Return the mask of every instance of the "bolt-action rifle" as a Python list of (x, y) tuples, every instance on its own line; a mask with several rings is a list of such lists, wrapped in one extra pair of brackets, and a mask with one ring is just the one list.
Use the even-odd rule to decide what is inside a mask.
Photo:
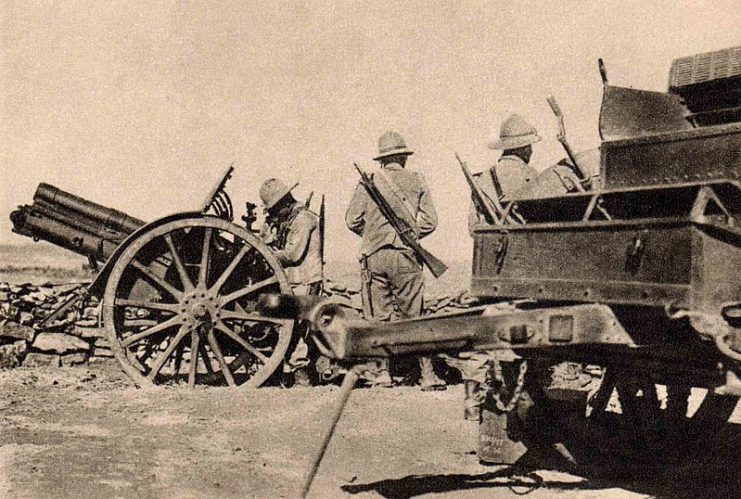
[[(498, 224), (503, 221), (512, 224), (524, 223), (524, 219), (518, 214), (512, 211), (507, 212), (496, 195), (492, 199), (485, 195), (465, 163), (456, 152), (455, 156), (460, 164), (465, 177), (471, 191), (471, 196), (477, 211), (484, 216), (486, 223), (491, 224)], [(496, 175), (496, 171), (492, 171), (492, 175)]]
[(465, 163), (456, 152), (455, 155), (461, 167), (462, 171), (471, 191), (472, 200), (477, 210), (484, 218), (487, 224), (498, 224), (503, 213), (503, 209), (498, 199), (490, 202), (484, 194)]
[(361, 178), (361, 182), (368, 193), (370, 198), (378, 207), (384, 217), (406, 245), (415, 253), (428, 268), (435, 277), (439, 277), (448, 269), (447, 265), (422, 247), (418, 241), (415, 230), (411, 227), (399, 216), (394, 212), (378, 190), (371, 176), (365, 172), (356, 164), (354, 165)]
[(559, 120), (559, 131), (557, 135), (557, 139), (562, 145), (570, 160), (573, 165), (578, 178), (582, 186), (588, 186), (591, 181), (590, 177), (585, 172), (579, 165), (576, 159), (575, 155), (566, 138), (564, 120), (562, 112), (558, 104), (552, 95), (547, 96), (547, 100), (553, 112)]

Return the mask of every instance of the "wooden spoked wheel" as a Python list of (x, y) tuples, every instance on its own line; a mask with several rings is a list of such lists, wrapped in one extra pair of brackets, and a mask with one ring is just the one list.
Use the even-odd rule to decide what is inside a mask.
[(265, 382), (282, 362), (291, 338), (295, 321), (263, 317), (256, 311), (257, 298), (264, 293), (291, 293), (285, 274), (269, 248), (251, 233), (234, 224), (218, 218), (205, 216), (172, 221), (141, 234), (119, 257), (108, 279), (104, 297), (104, 322), (113, 353), (127, 374), (139, 386), (186, 384), (191, 387), (197, 384), (256, 387)]

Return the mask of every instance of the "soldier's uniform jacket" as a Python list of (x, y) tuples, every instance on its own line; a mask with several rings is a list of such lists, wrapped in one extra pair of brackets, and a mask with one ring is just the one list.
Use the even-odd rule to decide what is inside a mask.
[[(383, 215), (362, 184), (358, 184), (346, 213), (345, 221), (348, 229), (363, 237), (360, 254), (361, 258), (366, 257), (385, 247), (407, 250), (409, 249), (402, 241), (396, 232)], [(409, 202), (411, 209), (416, 210), (416, 214), (419, 232), (417, 237), (422, 238), (433, 232), (437, 225), (437, 216), (428, 187), (422, 175), (405, 169), (399, 164), (392, 163), (383, 167), (386, 175), (404, 194)]]
[(288, 217), (279, 227), (275, 243), (278, 249), (275, 254), (282, 265), (291, 286), (306, 285), (322, 281), (319, 233), (317, 215), (307, 209), (300, 203), (295, 203)]
[(560, 196), (569, 192), (577, 191), (580, 182), (577, 176), (570, 167), (562, 164), (556, 164), (541, 172), (536, 178), (534, 182), (521, 193), (521, 197), (529, 199), (543, 198)]
[[(491, 199), (496, 199), (498, 195), (492, 174), (491, 169), (495, 169), (501, 188), (502, 194), (500, 201), (504, 202), (523, 197), (534, 183), (538, 173), (534, 168), (518, 157), (508, 155), (500, 158), (496, 165), (485, 171), (475, 175), (476, 180), (483, 194)], [(469, 214), (469, 232), (473, 233), (473, 226), (484, 222), (483, 216), (478, 213), (473, 204)]]
[[(502, 156), (494, 167), (502, 189), (503, 196), (502, 201), (507, 201), (519, 198), (523, 192), (528, 188), (538, 175), (538, 171), (518, 157), (509, 156)], [(488, 175), (492, 186), (491, 175)]]

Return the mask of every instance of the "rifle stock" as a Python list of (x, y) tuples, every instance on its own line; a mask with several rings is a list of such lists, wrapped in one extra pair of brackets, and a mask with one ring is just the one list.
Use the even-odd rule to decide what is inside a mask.
[(416, 233), (399, 218), (390, 207), (375, 186), (371, 177), (356, 164), (354, 165), (360, 176), (361, 181), (373, 202), (377, 205), (382, 214), (397, 233), (401, 239), (418, 257), (436, 278), (443, 274), (448, 268), (446, 264), (437, 258), (428, 251), (423, 248), (417, 239)]
[(424, 248), (418, 243), (415, 240), (412, 244), (412, 248), (420, 257), (424, 263), (435, 277), (439, 277), (448, 269), (447, 265)]

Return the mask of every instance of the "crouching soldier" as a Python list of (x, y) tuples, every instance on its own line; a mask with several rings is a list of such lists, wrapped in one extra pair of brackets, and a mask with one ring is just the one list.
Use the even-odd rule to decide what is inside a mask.
[[(263, 237), (275, 250), (275, 254), (282, 266), (294, 293), (298, 295), (319, 295), (322, 283), (322, 269), (320, 251), (319, 221), (317, 216), (294, 198), (291, 192), (298, 184), (288, 187), (279, 179), (270, 178), (263, 183), (259, 192), (266, 214), (266, 226), (262, 232)], [(306, 339), (308, 325), (302, 323), (296, 328), (287, 352), (287, 358), (284, 364), (284, 383), (299, 386), (310, 386), (309, 370), (310, 354)]]

